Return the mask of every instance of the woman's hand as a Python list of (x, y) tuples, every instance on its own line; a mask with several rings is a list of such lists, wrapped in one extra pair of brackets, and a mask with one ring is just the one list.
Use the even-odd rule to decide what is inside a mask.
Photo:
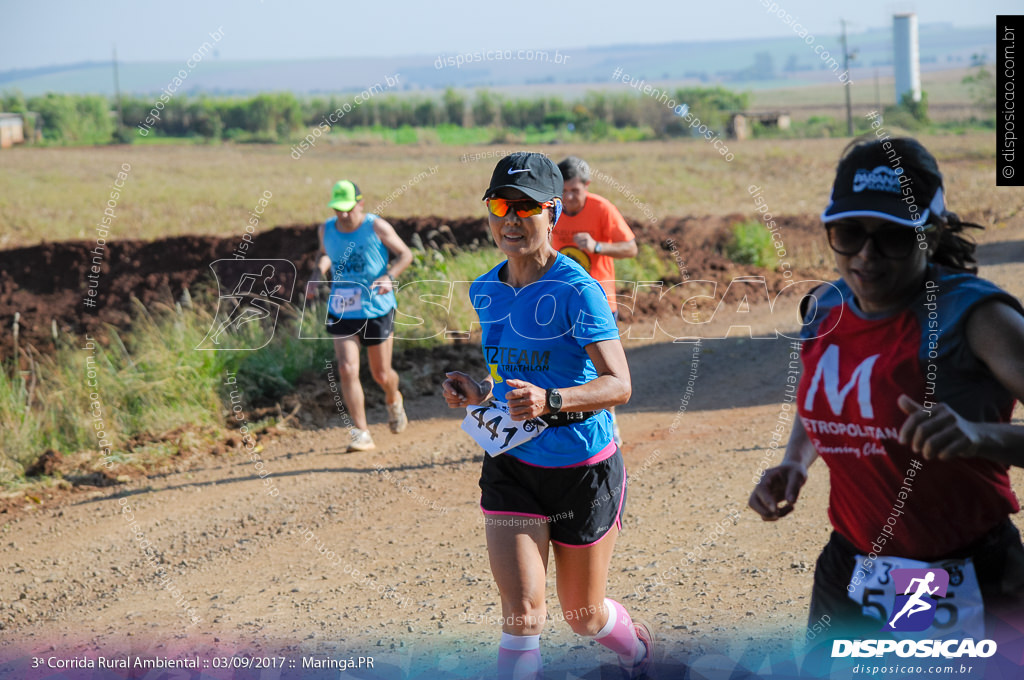
[(375, 290), (379, 295), (384, 295), (394, 290), (393, 281), (390, 275), (386, 274), (374, 280), (371, 286), (371, 290)]
[(766, 521), (774, 521), (789, 514), (793, 509), (802, 487), (807, 479), (807, 469), (803, 464), (794, 462), (784, 462), (778, 466), (765, 470), (760, 482), (755, 486), (748, 502), (749, 506)]
[(978, 453), (983, 437), (977, 425), (966, 420), (945, 403), (940, 402), (928, 410), (904, 394), (898, 398), (899, 407), (908, 415), (900, 431), (900, 441), (927, 460), (946, 460), (975, 457)]
[(510, 379), (505, 382), (511, 389), (506, 395), (510, 415), (514, 421), (525, 421), (548, 412), (546, 390), (525, 381), (514, 379)]
[(809, 439), (801, 418), (798, 412), (794, 417), (794, 422), (786, 448), (786, 452), (780, 465), (768, 469), (762, 474), (749, 499), (748, 505), (766, 521), (774, 521), (792, 512), (801, 490), (807, 480), (808, 470), (818, 457), (815, 447)]
[(487, 400), (490, 395), (490, 385), (478, 383), (468, 375), (462, 372), (455, 371), (446, 373), (446, 379), (443, 383), (443, 395), (449, 408), (464, 408), (471, 405), (478, 405)]

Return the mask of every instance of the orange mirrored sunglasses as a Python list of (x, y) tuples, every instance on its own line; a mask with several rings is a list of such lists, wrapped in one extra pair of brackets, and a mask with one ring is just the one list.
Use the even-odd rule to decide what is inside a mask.
[(510, 209), (514, 210), (516, 215), (521, 218), (526, 218), (540, 214), (544, 209), (553, 205), (551, 201), (543, 203), (539, 203), (531, 199), (522, 199), (488, 198), (486, 203), (491, 214), (498, 217), (503, 217), (507, 215)]

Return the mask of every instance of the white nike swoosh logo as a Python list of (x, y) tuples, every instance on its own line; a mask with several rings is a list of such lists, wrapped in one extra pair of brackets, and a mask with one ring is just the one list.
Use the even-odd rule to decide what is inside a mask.
[(524, 172), (528, 172), (531, 170), (527, 169), (515, 170), (509, 169), (507, 174), (510, 174), (508, 175)]

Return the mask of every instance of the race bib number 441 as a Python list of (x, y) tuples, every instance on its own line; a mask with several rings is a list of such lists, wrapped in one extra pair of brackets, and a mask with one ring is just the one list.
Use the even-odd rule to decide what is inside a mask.
[[(848, 593), (850, 598), (861, 605), (864, 615), (884, 621), (883, 630), (898, 639), (906, 639), (963, 637), (984, 638), (984, 607), (973, 560), (946, 560), (930, 563), (904, 558), (879, 556), (864, 580), (852, 581)], [(867, 558), (859, 554), (856, 558), (859, 564)]]
[(489, 455), (496, 456), (538, 436), (548, 426), (544, 421), (536, 418), (525, 421), (514, 421), (510, 416), (507, 403), (495, 400), (491, 406), (473, 405), (466, 408), (467, 414), (461, 426)]

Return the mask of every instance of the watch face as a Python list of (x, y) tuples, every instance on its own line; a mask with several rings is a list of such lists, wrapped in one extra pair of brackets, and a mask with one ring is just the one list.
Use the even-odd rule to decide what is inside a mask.
[(561, 409), (562, 403), (562, 398), (560, 394), (557, 390), (552, 389), (548, 393), (548, 405), (551, 410), (555, 412)]

